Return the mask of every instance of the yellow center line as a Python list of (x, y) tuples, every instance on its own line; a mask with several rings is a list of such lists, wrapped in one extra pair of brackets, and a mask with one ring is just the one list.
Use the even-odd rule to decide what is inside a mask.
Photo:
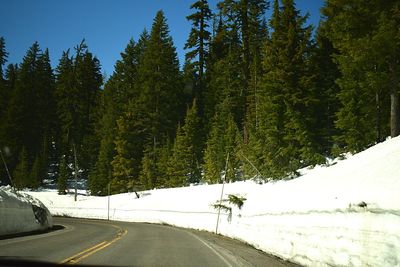
[(81, 261), (85, 258), (105, 248), (114, 243), (120, 239), (129, 232), (125, 229), (124, 230), (119, 227), (115, 225), (110, 225), (118, 229), (118, 232), (116, 237), (109, 241), (104, 241), (89, 248), (70, 257), (62, 261), (60, 264), (75, 264)]
[(61, 264), (69, 263), (73, 262), (75, 258), (79, 258), (82, 255), (86, 253), (88, 253), (92, 250), (93, 250), (102, 245), (106, 243), (106, 241), (104, 241), (100, 243), (83, 251), (76, 254), (62, 261)]

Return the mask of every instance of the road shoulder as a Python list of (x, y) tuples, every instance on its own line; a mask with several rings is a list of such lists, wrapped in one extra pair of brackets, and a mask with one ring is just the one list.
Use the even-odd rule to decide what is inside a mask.
[(188, 229), (184, 229), (187, 231), (195, 235), (206, 242), (217, 251), (236, 266), (258, 266), (269, 267), (267, 266), (276, 267), (300, 267), (302, 266), (269, 254), (257, 249), (250, 245), (246, 243), (220, 235), (216, 235), (216, 234), (205, 231), (200, 231)]

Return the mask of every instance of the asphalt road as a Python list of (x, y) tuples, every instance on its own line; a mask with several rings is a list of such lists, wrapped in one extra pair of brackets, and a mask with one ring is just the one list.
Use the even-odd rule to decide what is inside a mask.
[(298, 266), (261, 252), (243, 243), (227, 238), (207, 233), (177, 228), (161, 225), (77, 219), (65, 218), (53, 218), (56, 230), (45, 233), (9, 238), (0, 240), (0, 260), (9, 259), (19, 259), (57, 263), (102, 266), (275, 266)]

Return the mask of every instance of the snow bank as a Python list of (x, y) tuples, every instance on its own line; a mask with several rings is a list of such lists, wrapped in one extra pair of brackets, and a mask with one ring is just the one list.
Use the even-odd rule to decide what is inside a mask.
[(27, 232), (39, 230), (44, 230), (52, 227), (52, 218), (50, 213), (46, 207), (38, 200), (27, 194), (22, 193), (18, 193), (12, 190), (12, 188), (8, 186), (0, 187), (0, 236), (5, 235)]
[[(276, 182), (260, 185), (250, 181), (225, 184), (224, 199), (231, 193), (247, 198), (241, 210), (229, 203), (224, 203), (232, 208), (231, 213), (222, 212), (220, 218), (218, 232), (224, 235), (242, 240), (260, 249), (291, 261), (310, 266), (400, 266), (400, 136), (377, 145), (363, 152), (350, 157), (329, 167), (320, 166), (313, 169), (300, 170), (303, 176), (293, 180)], [(79, 196), (77, 202), (73, 202), (73, 195), (58, 196), (55, 191), (30, 193), (43, 201), (53, 214), (78, 217), (97, 218), (128, 221), (162, 223), (203, 230), (216, 231), (217, 211), (211, 206), (218, 201), (221, 193), (222, 185), (202, 185), (182, 188), (155, 190), (140, 192), (141, 197), (137, 199), (134, 193), (115, 195), (110, 197), (110, 209), (108, 213), (108, 197), (99, 197)]]

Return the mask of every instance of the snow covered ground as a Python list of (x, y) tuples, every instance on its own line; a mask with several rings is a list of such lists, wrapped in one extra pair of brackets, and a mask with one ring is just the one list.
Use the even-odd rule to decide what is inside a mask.
[[(244, 206), (240, 209), (227, 202), (223, 204), (232, 208), (231, 213), (222, 210), (219, 222), (218, 233), (244, 241), (264, 251), (306, 266), (400, 266), (400, 136), (372, 147), (364, 152), (349, 157), (345, 160), (335, 162), (329, 167), (319, 166), (313, 169), (301, 169), (302, 176), (292, 180), (267, 183), (262, 185), (250, 181), (225, 184), (224, 199), (230, 194), (245, 197)], [(133, 193), (114, 195), (110, 197), (93, 197), (85, 195), (85, 191), (81, 191), (76, 203), (73, 195), (59, 196), (54, 189), (43, 192), (26, 192), (42, 201), (49, 209), (53, 215), (66, 215), (75, 217), (96, 218), (140, 222), (162, 223), (215, 232), (217, 222), (217, 211), (213, 206), (220, 198), (222, 185), (201, 185), (182, 188), (152, 190), (139, 193), (140, 199)], [(108, 202), (110, 206), (108, 213)]]
[(51, 214), (41, 202), (30, 195), (16, 192), (9, 186), (0, 187), (0, 236), (5, 235), (48, 229), (53, 226)]

